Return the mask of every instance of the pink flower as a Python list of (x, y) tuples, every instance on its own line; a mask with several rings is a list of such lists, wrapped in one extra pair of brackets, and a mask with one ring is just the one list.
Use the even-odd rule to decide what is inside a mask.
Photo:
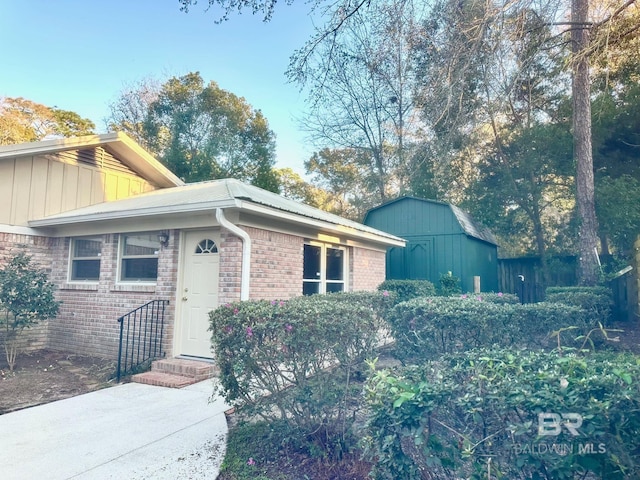
[(273, 300), (270, 302), (272, 306), (274, 306), (278, 303), (274, 300)]
[(250, 457), (247, 462), (247, 465), (254, 465), (256, 464), (255, 460), (251, 457)]
[(248, 337), (249, 337), (253, 336), (253, 331), (251, 327), (247, 327), (246, 329), (246, 333)]
[(382, 294), (384, 297), (388, 297), (389, 296), (389, 292), (385, 290), (385, 291), (382, 292)]
[(502, 297), (503, 295), (502, 291), (501, 293), (500, 291), (497, 295), (498, 297)]
[(464, 299), (468, 298), (467, 294), (464, 294), (460, 297)]
[(293, 330), (293, 326), (291, 324), (287, 324), (285, 327), (285, 329), (287, 332), (291, 332)]
[(280, 308), (281, 307), (285, 305), (285, 302), (284, 301), (280, 301), (279, 304)]
[(477, 299), (478, 301), (482, 301), (482, 297), (480, 296), (478, 296)]
[(239, 310), (236, 308), (234, 308), (234, 312), (233, 310), (234, 315), (239, 313)]

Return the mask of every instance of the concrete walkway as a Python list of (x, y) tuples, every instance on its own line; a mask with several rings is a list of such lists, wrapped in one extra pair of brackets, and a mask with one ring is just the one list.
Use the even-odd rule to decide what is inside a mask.
[(0, 478), (4, 480), (113, 479), (123, 480), (172, 479), (212, 480), (217, 477), (226, 446), (227, 425), (224, 413), (229, 407), (219, 398), (209, 402), (213, 389), (212, 381), (208, 380), (180, 389), (176, 389), (129, 383), (0, 416)]

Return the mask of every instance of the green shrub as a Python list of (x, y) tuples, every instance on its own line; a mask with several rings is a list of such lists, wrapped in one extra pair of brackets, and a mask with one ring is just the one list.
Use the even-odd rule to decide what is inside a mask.
[(266, 420), (279, 419), (289, 426), (290, 436), (309, 440), (323, 448), (336, 449), (335, 445), (327, 446), (329, 438), (345, 439), (351, 423), (353, 409), (357, 408), (360, 390), (354, 386), (354, 378), (361, 377), (361, 362), (374, 354), (381, 322), (378, 311), (389, 298), (382, 293), (371, 294), (337, 294), (300, 297), (285, 301), (250, 301), (224, 305), (210, 313), (213, 346), (220, 369), (221, 393), (228, 402), (236, 406), (239, 412), (251, 416), (257, 415)]
[(581, 307), (589, 312), (592, 323), (600, 322), (604, 325), (609, 324), (611, 319), (613, 303), (611, 290), (605, 287), (599, 286), (594, 287), (551, 287), (546, 289), (545, 296), (545, 301), (550, 302), (559, 303)]
[(396, 303), (404, 302), (419, 297), (434, 296), (436, 292), (434, 285), (430, 282), (426, 280), (387, 280), (378, 286), (378, 291), (387, 291), (392, 295)]
[(459, 277), (455, 276), (450, 272), (445, 273), (447, 274), (441, 274), (439, 280), (439, 284), (437, 290), (437, 294), (441, 296), (450, 296), (462, 293)]
[(592, 354), (586, 357), (531, 351), (492, 349), (471, 351), (447, 356), (420, 366), (401, 369), (395, 373), (384, 370), (376, 372), (367, 382), (366, 393), (370, 413), (364, 445), (370, 457), (377, 460), (373, 476), (377, 479), (397, 479), (504, 478), (512, 479), (637, 478), (640, 473), (640, 451), (636, 443), (640, 428), (640, 365), (638, 359), (632, 355)]
[[(272, 477), (266, 476), (266, 466), (280, 455), (287, 437), (287, 427), (280, 421), (271, 422), (260, 421), (256, 422), (246, 422), (240, 423), (230, 428), (227, 443), (224, 459), (220, 467), (221, 476), (226, 477), (231, 476), (236, 480), (268, 480)], [(285, 479), (285, 475), (279, 478)]]
[(7, 361), (10, 371), (13, 371), (19, 350), (19, 337), (23, 330), (31, 327), (42, 321), (56, 316), (59, 309), (59, 304), (54, 297), (54, 285), (49, 281), (47, 273), (33, 263), (32, 257), (23, 252), (19, 252), (10, 258), (0, 271), (0, 328), (3, 332), (3, 342)]
[[(475, 295), (476, 297), (480, 296), (483, 301), (488, 302), (499, 304), (519, 304), (520, 300), (518, 296), (514, 294), (502, 293), (498, 293), (488, 292), (486, 293), (482, 293), (479, 295)], [(466, 296), (471, 296), (474, 294), (469, 294)]]
[(544, 303), (530, 304), (506, 303), (500, 304), (484, 300), (485, 295), (464, 295), (460, 297), (423, 297), (399, 304), (391, 311), (388, 317), (392, 335), (396, 342), (396, 356), (403, 361), (419, 361), (437, 358), (439, 355), (494, 345), (516, 345), (520, 347), (551, 348), (557, 346), (557, 337), (550, 338), (552, 333), (565, 329), (561, 335), (561, 346), (579, 347), (582, 342), (575, 339), (588, 333), (593, 326), (589, 322), (590, 318), (584, 309), (567, 305)]

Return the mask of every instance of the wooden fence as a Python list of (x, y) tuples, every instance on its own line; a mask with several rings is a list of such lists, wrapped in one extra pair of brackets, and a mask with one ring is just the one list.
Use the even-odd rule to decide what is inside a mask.
[(499, 259), (498, 264), (498, 278), (500, 290), (505, 293), (517, 294), (523, 303), (529, 303), (543, 301), (545, 289), (549, 286), (569, 286), (577, 284), (576, 269), (576, 257), (572, 256), (554, 257), (549, 261), (550, 278), (544, 283), (541, 262), (538, 257), (524, 257), (508, 259)]
[[(570, 286), (577, 285), (577, 257), (573, 256), (564, 256), (549, 258), (549, 278), (547, 282), (543, 281), (542, 267), (539, 257), (525, 257), (509, 259), (500, 259), (498, 263), (498, 277), (500, 292), (517, 294), (523, 304), (543, 301), (546, 288), (552, 286)], [(636, 280), (637, 272), (631, 270), (611, 281), (609, 285), (612, 290), (614, 303), (614, 319), (622, 321), (637, 320), (638, 300), (637, 302)], [(606, 264), (608, 257), (600, 259)]]

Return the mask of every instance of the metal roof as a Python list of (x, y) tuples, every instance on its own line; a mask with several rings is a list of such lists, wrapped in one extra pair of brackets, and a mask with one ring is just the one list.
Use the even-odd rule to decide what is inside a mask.
[(498, 246), (497, 240), (491, 231), (483, 225), (475, 221), (471, 216), (471, 215), (465, 212), (458, 207), (450, 204), (450, 207), (457, 219), (459, 223), (467, 235), (487, 242)]
[(494, 245), (498, 245), (497, 239), (489, 229), (473, 219), (471, 215), (454, 205), (444, 202), (416, 197), (410, 196), (402, 196), (384, 203), (376, 207), (371, 208), (365, 215), (365, 223), (370, 213), (394, 203), (409, 199), (416, 200), (422, 202), (448, 206), (453, 213), (456, 219), (466, 235), (490, 243)]
[(31, 227), (48, 227), (83, 223), (87, 222), (169, 214), (201, 212), (218, 208), (237, 208), (241, 210), (250, 211), (266, 217), (281, 217), (285, 214), (291, 214), (301, 221), (308, 219), (330, 225), (341, 227), (343, 232), (355, 236), (372, 236), (393, 245), (404, 245), (404, 241), (398, 237), (284, 197), (257, 187), (249, 185), (234, 179), (222, 179), (157, 190), (118, 200), (110, 201), (65, 212), (29, 222)]

